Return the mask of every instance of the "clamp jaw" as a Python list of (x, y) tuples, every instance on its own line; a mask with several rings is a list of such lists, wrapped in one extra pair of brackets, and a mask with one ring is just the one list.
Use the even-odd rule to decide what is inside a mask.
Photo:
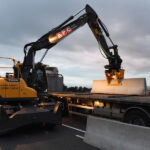
[[(124, 69), (120, 69), (118, 70), (114, 69), (110, 72), (107, 70), (105, 70), (105, 73), (107, 85), (121, 85), (121, 82), (124, 78)], [(112, 80), (114, 80), (116, 81), (112, 83)]]

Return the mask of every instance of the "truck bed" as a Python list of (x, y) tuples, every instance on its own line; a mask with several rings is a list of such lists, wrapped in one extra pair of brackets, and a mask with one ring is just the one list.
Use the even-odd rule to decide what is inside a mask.
[(51, 96), (53, 96), (65, 98), (77, 98), (85, 100), (97, 100), (109, 102), (121, 103), (132, 104), (130, 103), (141, 105), (146, 105), (146, 106), (150, 105), (150, 96), (143, 96), (127, 95), (118, 95), (102, 94), (96, 94), (86, 93), (82, 93), (66, 92), (57, 92), (55, 93), (50, 93)]

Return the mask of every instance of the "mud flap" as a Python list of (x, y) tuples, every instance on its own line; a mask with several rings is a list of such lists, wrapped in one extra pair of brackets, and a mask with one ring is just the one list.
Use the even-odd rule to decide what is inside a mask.
[(62, 121), (61, 110), (61, 103), (59, 102), (57, 102), (53, 111), (51, 111), (47, 109), (42, 109), (38, 107), (29, 107), (23, 108), (19, 111), (18, 111), (10, 116), (11, 117), (8, 117), (4, 110), (1, 109), (0, 114), (0, 135), (7, 133), (9, 133), (8, 132), (23, 126), (35, 123), (46, 123), (56, 125), (61, 125)]

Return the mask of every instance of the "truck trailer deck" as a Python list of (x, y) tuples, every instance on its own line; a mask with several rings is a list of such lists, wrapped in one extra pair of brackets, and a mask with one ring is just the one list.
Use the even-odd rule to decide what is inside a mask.
[(65, 112), (69, 111), (68, 112), (73, 114), (82, 115), (90, 115), (88, 114), (94, 115), (98, 115), (104, 117), (110, 117), (108, 118), (118, 119), (125, 122), (144, 126), (149, 126), (150, 124), (150, 96), (145, 96), (127, 95), (123, 95), (101, 94), (84, 93), (64, 92), (56, 92), (54, 93), (50, 93), (51, 96), (57, 100), (59, 100), (64, 103), (64, 108)]
[(60, 92), (61, 93), (55, 92), (57, 93), (50, 93), (50, 95), (55, 96), (67, 98), (77, 98), (85, 100), (97, 100), (110, 101), (108, 102), (114, 101), (120, 103), (120, 102), (123, 103), (121, 102), (128, 103), (136, 103), (140, 104), (139, 103), (143, 104), (150, 105), (150, 98), (149, 94), (148, 96), (144, 96), (128, 95), (120, 95), (104, 94), (99, 94), (83, 93), (77, 93), (71, 92), (73, 93), (68, 92), (70, 93)]

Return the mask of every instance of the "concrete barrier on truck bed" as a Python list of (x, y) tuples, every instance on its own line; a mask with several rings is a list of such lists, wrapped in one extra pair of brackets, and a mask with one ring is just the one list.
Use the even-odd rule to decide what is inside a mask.
[(128, 124), (117, 121), (101, 118), (90, 116), (89, 116), (87, 121), (87, 125), (84, 141), (89, 144), (99, 148), (103, 150), (150, 150), (150, 128), (141, 126), (133, 125)]
[[(93, 82), (93, 86), (91, 92), (92, 93), (96, 93), (113, 94), (117, 94), (134, 95), (147, 95), (148, 93), (146, 82), (146, 79), (144, 78), (129, 78), (127, 79), (123, 79), (120, 85), (107, 85), (107, 84), (106, 80), (94, 80)], [(113, 79), (112, 82), (114, 81)]]

